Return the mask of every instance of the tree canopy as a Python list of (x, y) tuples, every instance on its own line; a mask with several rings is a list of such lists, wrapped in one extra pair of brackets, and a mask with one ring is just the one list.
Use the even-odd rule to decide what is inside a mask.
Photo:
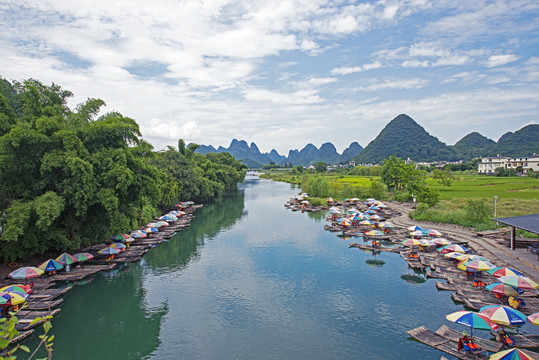
[(114, 111), (98, 117), (105, 102), (99, 99), (89, 99), (72, 110), (67, 106), (67, 99), (73, 94), (55, 84), (47, 86), (34, 79), (11, 83), (0, 78), (0, 224), (3, 230), (0, 234), (0, 255), (5, 260), (13, 260), (24, 256), (77, 249), (99, 242), (117, 233), (136, 228), (179, 200), (205, 200), (222, 195), (243, 179), (246, 167), (227, 153), (203, 155), (194, 153), (198, 145), (191, 143), (188, 148), (180, 138), (177, 149), (171, 148), (163, 152), (154, 152), (151, 144), (143, 140), (137, 122)]

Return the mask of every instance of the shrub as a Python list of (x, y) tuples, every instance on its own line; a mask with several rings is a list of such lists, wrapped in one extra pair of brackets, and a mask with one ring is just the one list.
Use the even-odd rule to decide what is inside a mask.
[(475, 224), (475, 223), (479, 223), (488, 222), (491, 216), (491, 212), (489, 207), (484, 199), (468, 199), (465, 207), (466, 215), (466, 219), (470, 221)]

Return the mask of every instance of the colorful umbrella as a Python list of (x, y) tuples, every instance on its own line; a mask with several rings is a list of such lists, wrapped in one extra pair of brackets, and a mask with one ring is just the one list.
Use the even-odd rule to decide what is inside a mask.
[(0, 306), (5, 305), (3, 304), (8, 304), (8, 305), (5, 306), (9, 306), (10, 301), (11, 303), (11, 295), (6, 292), (0, 292)]
[(395, 227), (392, 223), (386, 222), (382, 222), (384, 223), (379, 223), (378, 226), (379, 228), (390, 229)]
[(372, 231), (365, 232), (364, 235), (369, 236), (376, 237), (380, 236), (384, 236), (384, 233), (378, 230), (370, 230)]
[(153, 227), (158, 228), (162, 226), (157, 222), (152, 222), (150, 223), (149, 223), (145, 226), (148, 227)]
[(364, 220), (362, 221), (358, 224), (363, 225), (372, 225), (375, 223), (369, 220)]
[(163, 227), (169, 226), (169, 223), (165, 221), (159, 221), (157, 222), (158, 226), (155, 227), (161, 227), (165, 226)]
[(78, 253), (73, 255), (73, 257), (79, 262), (85, 261), (94, 258), (94, 257), (92, 254), (88, 253)]
[(422, 231), (421, 230), (417, 230), (412, 232), (411, 231), (410, 236), (415, 236), (420, 237), (424, 235)]
[(417, 240), (421, 243), (421, 246), (432, 246), (434, 245), (430, 240), (422, 239)]
[(458, 265), (458, 269), (466, 271), (486, 271), (492, 269), (496, 267), (495, 265), (489, 262), (481, 260), (476, 260), (474, 261), (463, 261)]
[(114, 243), (109, 246), (109, 247), (114, 248), (120, 251), (120, 252), (126, 249), (126, 245), (125, 245), (121, 243)]
[(151, 233), (156, 233), (160, 231), (156, 228), (152, 227), (148, 227), (143, 230), (148, 234)]
[(16, 285), (10, 285), (0, 288), (0, 292), (12, 292), (16, 293), (27, 294), (30, 288), (27, 289), (24, 285), (18, 284), (14, 284)]
[(353, 208), (348, 209), (348, 213), (358, 213), (359, 211), (355, 208), (351, 207)]
[(443, 253), (452, 252), (468, 253), (469, 251), (467, 248), (461, 245), (456, 244), (450, 244), (452, 245), (443, 246), (437, 250)]
[(176, 216), (170, 215), (165, 215), (158, 218), (161, 220), (163, 220), (169, 222), (173, 222), (178, 220)]
[(116, 254), (120, 252), (117, 248), (114, 248), (110, 246), (108, 246), (98, 251), (99, 254), (104, 255), (111, 255)]
[(352, 224), (352, 223), (349, 219), (345, 218), (341, 218), (337, 220), (337, 224), (339, 225), (346, 226), (351, 226)]
[[(1, 293), (2, 294), (2, 298), (7, 301), (2, 305), (5, 306), (16, 305), (22, 303), (23, 303), (27, 300), (28, 296), (29, 295), (25, 293), (11, 292), (5, 292)], [(8, 300), (6, 294), (10, 296), (10, 299)]]
[(458, 260), (458, 257), (463, 254), (462, 253), (454, 252), (447, 252), (449, 253), (445, 253), (444, 256), (445, 257)]
[[(484, 288), (491, 292), (495, 294), (510, 296), (515, 296), (519, 295), (519, 291), (513, 287), (512, 286), (501, 283), (495, 283), (488, 285)], [(520, 290), (520, 294), (524, 291)]]
[(489, 262), (487, 261), (489, 260), (484, 257), (477, 255), (473, 255), (469, 254), (457, 253), (459, 254), (456, 258), (457, 260), (462, 261), (464, 260), (469, 261), (480, 261), (480, 260)]
[(423, 246), (421, 242), (419, 240), (415, 239), (409, 239), (402, 241), (402, 244), (406, 246)]
[(329, 207), (329, 212), (334, 213), (341, 213), (341, 209), (337, 207), (331, 207), (330, 209)]
[(368, 218), (371, 220), (383, 220), (383, 218), (381, 216), (377, 215), (373, 215)]
[(524, 276), (523, 274), (516, 270), (511, 268), (503, 267), (496, 267), (496, 268), (486, 271), (490, 274), (498, 278), (504, 276), (513, 275), (520, 276)]
[(406, 228), (408, 229), (406, 230), (413, 231), (411, 232), (416, 231), (422, 231), (425, 229), (419, 226), (410, 226)]
[(55, 271), (63, 268), (64, 266), (56, 260), (52, 259), (49, 259), (38, 266), (41, 270), (46, 271)]
[(73, 256), (69, 254), (64, 252), (59, 256), (56, 259), (60, 264), (65, 265), (72, 264), (77, 262), (77, 259), (73, 257)]
[(133, 238), (146, 238), (148, 236), (146, 232), (141, 230), (135, 230), (137, 231), (133, 231), (130, 236)]
[(450, 241), (444, 238), (438, 238), (432, 241), (435, 245), (439, 245), (444, 246), (452, 244)]
[(114, 237), (113, 238), (114, 241), (123, 242), (130, 238), (130, 236), (126, 234), (119, 234)]
[(527, 319), (530, 322), (535, 325), (539, 325), (539, 312), (537, 313), (535, 313), (528, 316)]
[(518, 359), (527, 360), (534, 360), (535, 358), (522, 350), (517, 348), (512, 348), (510, 349), (501, 351), (490, 356), (488, 360), (520, 360)]
[(44, 271), (36, 267), (22, 267), (10, 273), (8, 276), (9, 277), (13, 279), (27, 279), (37, 277), (43, 274), (45, 272)]
[(432, 229), (430, 230), (428, 230), (427, 235), (432, 236), (442, 236), (442, 233), (439, 231)]
[(485, 306), (480, 309), (479, 313), (484, 314), (492, 321), (498, 324), (510, 326), (511, 325), (521, 325), (525, 324), (526, 320), (526, 315), (519, 311), (508, 306), (498, 305), (492, 305), (488, 306)]
[(528, 278), (523, 276), (511, 275), (506, 275), (508, 276), (503, 276), (498, 278), (499, 281), (505, 284), (521, 289), (525, 289), (530, 290), (538, 288), (539, 286), (536, 282)]
[(475, 312), (463, 310), (446, 315), (446, 319), (453, 322), (467, 326), (471, 328), (471, 334), (473, 338), (473, 329), (497, 330), (499, 326), (492, 321), (485, 315)]

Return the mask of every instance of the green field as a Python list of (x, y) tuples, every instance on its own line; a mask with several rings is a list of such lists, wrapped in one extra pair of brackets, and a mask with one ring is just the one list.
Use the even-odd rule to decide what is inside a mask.
[(446, 187), (445, 191), (442, 191), (442, 186), (433, 179), (429, 177), (428, 183), (432, 188), (440, 191), (440, 198), (446, 200), (458, 198), (466, 198), (477, 197), (490, 199), (494, 199), (494, 196), (498, 196), (498, 201), (505, 199), (534, 199), (539, 200), (539, 179), (530, 177), (499, 177), (479, 175), (460, 175), (455, 177), (451, 187)]

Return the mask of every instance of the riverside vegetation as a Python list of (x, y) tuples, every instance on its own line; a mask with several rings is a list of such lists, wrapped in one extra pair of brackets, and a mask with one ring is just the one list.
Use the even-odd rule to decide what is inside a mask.
[(89, 99), (72, 110), (66, 104), (72, 93), (55, 84), (48, 86), (34, 79), (10, 82), (0, 78), (0, 259), (6, 262), (30, 256), (74, 250), (101, 242), (112, 235), (137, 227), (160, 214), (162, 210), (182, 200), (202, 201), (221, 196), (227, 191), (236, 189), (236, 183), (243, 181), (247, 167), (227, 153), (201, 155), (195, 152), (197, 144), (187, 146), (180, 138), (177, 149), (170, 147), (157, 153), (150, 144), (142, 138), (136, 121), (117, 112), (111, 112), (98, 116), (105, 103), (99, 99)]
[[(277, 181), (284, 181), (301, 186), (302, 191), (313, 196), (308, 200), (314, 205), (327, 205), (327, 196), (339, 200), (356, 197), (364, 199), (371, 197), (382, 200), (391, 200), (409, 203), (415, 197), (417, 201), (416, 209), (409, 214), (413, 219), (444, 223), (450, 223), (470, 227), (480, 230), (495, 229), (496, 225), (491, 219), (494, 215), (494, 196), (498, 196), (495, 213), (499, 217), (516, 216), (539, 212), (539, 182), (535, 176), (522, 176), (506, 177), (479, 175), (468, 175), (473, 166), (464, 171), (451, 171), (451, 165), (429, 172), (423, 169), (416, 169), (415, 165), (405, 163), (402, 159), (392, 156), (379, 166), (368, 167), (342, 168), (332, 173), (326, 173), (325, 168), (321, 166), (312, 171), (299, 166), (286, 173), (280, 172), (267, 172), (262, 176)], [(529, 237), (537, 236), (520, 230), (519, 234)], [(467, 166), (462, 164), (463, 170)]]

